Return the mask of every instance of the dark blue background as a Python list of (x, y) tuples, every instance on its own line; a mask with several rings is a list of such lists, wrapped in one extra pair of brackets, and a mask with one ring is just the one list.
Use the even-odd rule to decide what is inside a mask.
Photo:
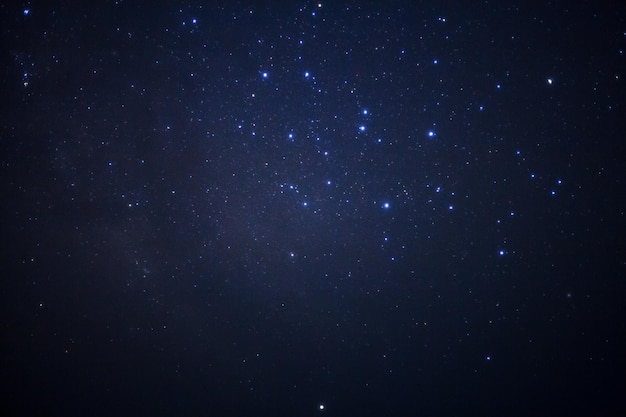
[(614, 2), (553, 2), (534, 7), (521, 2), (298, 2), (271, 6), (242, 2), (161, 2), (103, 1), (80, 4), (17, 2), (0, 6), (2, 42), (0, 144), (1, 211), (0, 268), (0, 405), (3, 415), (255, 415), (278, 416), (622, 415), (626, 413), (624, 187), (625, 10)]

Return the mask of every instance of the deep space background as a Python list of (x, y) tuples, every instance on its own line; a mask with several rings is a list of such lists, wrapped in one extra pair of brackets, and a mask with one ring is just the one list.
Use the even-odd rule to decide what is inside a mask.
[(626, 415), (625, 98), (626, 8), (620, 2), (434, 1), (268, 2), (130, 1), (4, 2), (0, 7), (1, 54), (0, 173), (0, 408), (3, 416), (311, 416)]

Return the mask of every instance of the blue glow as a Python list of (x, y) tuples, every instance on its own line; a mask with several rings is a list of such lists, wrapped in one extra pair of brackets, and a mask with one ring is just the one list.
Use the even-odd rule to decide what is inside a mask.
[(304, 77), (307, 78), (311, 75), (310, 74), (308, 71), (304, 73)]
[(500, 256), (504, 256), (506, 253), (506, 251), (502, 249), (501, 248), (498, 252), (499, 257)]
[(26, 16), (30, 13), (30, 9), (24, 9), (23, 12), (24, 16)]
[(389, 209), (390, 207), (390, 203), (386, 202), (384, 203), (383, 203), (382, 207), (385, 209)]
[(262, 72), (262, 74), (261, 74), (263, 78), (268, 78), (268, 75), (270, 75), (266, 72)]
[(434, 65), (438, 64), (438, 60), (436, 59), (434, 59), (433, 62), (433, 64), (436, 64)]
[(433, 138), (437, 135), (436, 134), (433, 130), (429, 130), (427, 133), (427, 135), (429, 138)]
[(359, 127), (359, 131), (364, 132), (366, 128), (365, 127), (364, 125), (360, 125)]
[(367, 109), (363, 109), (362, 112), (363, 115), (368, 115), (368, 111)]

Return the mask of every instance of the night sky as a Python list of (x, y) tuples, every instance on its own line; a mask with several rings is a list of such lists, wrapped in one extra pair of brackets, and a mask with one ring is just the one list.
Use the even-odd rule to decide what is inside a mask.
[(7, 2), (0, 7), (1, 52), (0, 173), (0, 407), (3, 416), (395, 416), (626, 415), (626, 188), (626, 9), (615, 2), (416, 2), (283, 2), (270, 7), (251, 2), (151, 1), (46, 2)]

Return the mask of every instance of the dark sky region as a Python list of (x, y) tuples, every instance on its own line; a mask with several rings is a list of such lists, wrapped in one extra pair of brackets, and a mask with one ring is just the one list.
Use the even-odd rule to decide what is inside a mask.
[(618, 2), (434, 1), (269, 2), (129, 1), (13, 1), (0, 4), (1, 59), (0, 166), (0, 410), (6, 416), (626, 416), (625, 106), (626, 8)]

